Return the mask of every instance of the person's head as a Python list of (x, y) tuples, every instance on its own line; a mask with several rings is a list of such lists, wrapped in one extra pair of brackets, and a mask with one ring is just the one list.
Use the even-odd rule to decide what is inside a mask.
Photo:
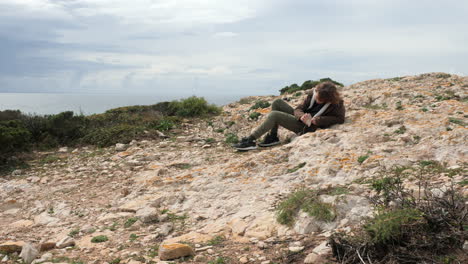
[(337, 104), (340, 102), (341, 98), (339, 94), (335, 85), (331, 82), (327, 81), (328, 82), (323, 82), (319, 84), (315, 87), (314, 99), (319, 103), (326, 103)]

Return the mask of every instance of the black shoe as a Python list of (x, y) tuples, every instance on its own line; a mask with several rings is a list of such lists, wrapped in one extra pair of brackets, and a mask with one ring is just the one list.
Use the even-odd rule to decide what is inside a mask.
[(280, 141), (277, 135), (275, 135), (267, 134), (262, 142), (258, 144), (261, 147), (268, 147), (280, 144)]
[(255, 141), (251, 139), (247, 138), (242, 138), (240, 142), (236, 144), (231, 145), (238, 150), (243, 151), (245, 151), (257, 149), (257, 147)]

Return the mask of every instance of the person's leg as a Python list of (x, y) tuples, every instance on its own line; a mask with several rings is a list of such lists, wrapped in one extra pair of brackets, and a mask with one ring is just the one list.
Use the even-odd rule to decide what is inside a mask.
[[(277, 111), (289, 114), (290, 115), (294, 115), (294, 109), (286, 102), (282, 99), (276, 99), (272, 104), (272, 112), (275, 111)], [(277, 138), (278, 124), (277, 124), (273, 126), (270, 131), (270, 135)]]
[(302, 132), (305, 126), (302, 122), (297, 120), (294, 115), (274, 110), (274, 111), (270, 112), (267, 117), (265, 121), (258, 127), (254, 131), (249, 138), (256, 139), (261, 138), (261, 136), (271, 130), (273, 133), (277, 133), (278, 126), (281, 126), (287, 129), (296, 133)]
[(272, 110), (274, 110), (287, 113), (293, 115), (294, 113), (294, 109), (286, 102), (282, 99), (276, 99), (272, 104)]

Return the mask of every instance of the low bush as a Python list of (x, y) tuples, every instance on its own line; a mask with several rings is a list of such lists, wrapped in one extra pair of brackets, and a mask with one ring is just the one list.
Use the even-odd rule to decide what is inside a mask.
[(321, 221), (325, 221), (329, 222), (336, 218), (336, 214), (333, 205), (320, 201), (317, 193), (309, 189), (301, 189), (292, 193), (284, 200), (277, 206), (277, 219), (278, 223), (285, 225), (292, 226), (294, 225), (296, 217), (299, 211), (302, 210), (312, 216)]
[[(453, 187), (435, 195), (427, 180), (442, 173), (450, 175), (464, 174), (465, 168), (455, 170), (446, 168), (441, 164), (433, 161), (421, 161), (417, 167), (401, 167), (388, 171), (381, 172), (381, 176), (369, 182), (376, 194), (369, 198), (377, 210), (375, 215), (365, 220), (363, 225), (357, 228), (351, 233), (338, 232), (332, 235), (329, 241), (334, 257), (341, 263), (347, 264), (356, 263), (373, 263), (377, 264), (390, 263), (461, 263), (456, 252), (462, 252), (462, 247), (468, 236), (468, 199)], [(416, 194), (412, 191), (405, 189), (403, 180), (410, 175), (416, 175), (419, 180), (420, 191)], [(454, 262), (446, 262), (448, 255)]]
[(260, 101), (256, 101), (254, 105), (250, 107), (250, 110), (253, 110), (261, 108), (267, 108), (271, 106), (271, 105), (268, 101), (262, 100), (258, 100)]
[(339, 86), (343, 87), (344, 85), (343, 84), (333, 80), (329, 78), (322, 78), (322, 79), (315, 81), (310, 80), (306, 81), (300, 86), (296, 84), (291, 84), (290, 86), (286, 86), (283, 88), (279, 90), (281, 95), (287, 93), (295, 93), (302, 90), (306, 90), (314, 88), (314, 87), (322, 82), (330, 81), (331, 82), (338, 86)]
[[(0, 111), (0, 168), (7, 163), (7, 158), (13, 153), (20, 152), (35, 148), (44, 150), (60, 146), (72, 146), (80, 144), (89, 144), (104, 147), (119, 143), (127, 143), (136, 138), (150, 135), (154, 130), (167, 131), (175, 127), (183, 118), (204, 117), (221, 113), (221, 109), (214, 105), (208, 104), (204, 98), (194, 97), (170, 102), (164, 102), (152, 105), (144, 106), (139, 105), (135, 106), (121, 107), (109, 110), (104, 113), (87, 116), (81, 115), (75, 115), (71, 110), (54, 115), (26, 115), (17, 110), (10, 110)], [(146, 131), (151, 133), (144, 133)]]
[(221, 114), (221, 109), (215, 105), (211, 104), (209, 105), (205, 99), (203, 98), (193, 96), (186, 99), (181, 100), (177, 101), (172, 101), (169, 105), (169, 111), (170, 115), (174, 115), (182, 117), (189, 117), (204, 116), (210, 114)]
[(18, 151), (22, 151), (28, 149), (30, 142), (31, 134), (19, 120), (12, 120), (8, 121), (0, 121), (0, 153), (7, 154), (5, 153), (10, 153)]

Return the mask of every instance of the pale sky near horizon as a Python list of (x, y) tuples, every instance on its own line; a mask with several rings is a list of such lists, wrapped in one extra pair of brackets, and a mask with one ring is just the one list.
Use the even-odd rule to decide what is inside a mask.
[(377, 78), (385, 78), (431, 72), (445, 72), (463, 75), (468, 75), (468, 1), (396, 0), (160, 0), (0, 0), (0, 92), (117, 93), (170, 93), (192, 95), (235, 93), (250, 95), (277, 94), (279, 89), (289, 84), (329, 77), (346, 84)]

